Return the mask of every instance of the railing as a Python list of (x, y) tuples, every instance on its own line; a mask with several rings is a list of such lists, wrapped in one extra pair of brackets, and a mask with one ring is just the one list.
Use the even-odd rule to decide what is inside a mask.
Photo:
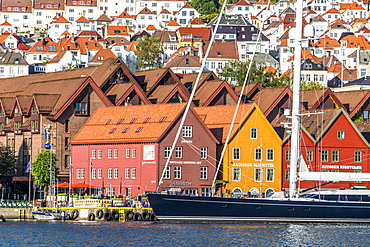
[(29, 201), (21, 200), (0, 200), (0, 208), (31, 208), (34, 206)]

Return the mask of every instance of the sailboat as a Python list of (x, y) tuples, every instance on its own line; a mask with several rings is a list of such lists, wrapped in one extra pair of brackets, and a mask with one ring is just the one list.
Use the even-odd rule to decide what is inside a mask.
[[(296, 1), (296, 32), (294, 66), (293, 97), (292, 111), (291, 150), (289, 197), (279, 196), (275, 196), (263, 198), (233, 198), (177, 195), (173, 195), (158, 193), (148, 194), (150, 204), (159, 220), (164, 221), (255, 221), (282, 222), (370, 222), (370, 201), (368, 200), (349, 200), (342, 201), (337, 199), (329, 200), (318, 197), (300, 197), (297, 187), (297, 181), (302, 180), (337, 181), (354, 181), (358, 180), (365, 181), (370, 181), (370, 174), (362, 173), (339, 173), (317, 172), (310, 172), (300, 158), (299, 138), (300, 124), (300, 91), (302, 24), (302, 19), (303, 0)], [(361, 190), (356, 192), (361, 195)], [(367, 197), (368, 190), (364, 194)]]

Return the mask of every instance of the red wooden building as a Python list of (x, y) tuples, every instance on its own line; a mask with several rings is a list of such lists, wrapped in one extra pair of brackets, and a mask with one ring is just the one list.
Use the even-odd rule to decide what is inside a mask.
[[(369, 143), (350, 119), (347, 113), (341, 108), (337, 109), (325, 110), (322, 115), (301, 116), (301, 136), (300, 140), (301, 146), (301, 152), (310, 170), (317, 172), (359, 172), (370, 173), (369, 156)], [(290, 145), (290, 137), (287, 137), (283, 143), (283, 188), (289, 188), (289, 167)], [(323, 189), (336, 188), (369, 188), (369, 182), (357, 181), (335, 181), (324, 186)], [(298, 183), (300, 188), (308, 188), (326, 183), (326, 181), (302, 181)]]
[[(182, 103), (176, 104), (166, 104), (106, 107), (98, 109), (71, 142), (73, 171), (72, 182), (81, 182), (90, 183), (100, 189), (94, 193), (103, 193), (109, 195), (137, 196), (145, 191), (152, 191), (156, 190), (179, 126), (186, 105)], [(185, 121), (181, 134), (164, 175), (161, 189), (171, 189), (185, 193), (209, 195), (215, 173), (216, 159), (216, 146), (218, 142), (194, 110), (191, 107)]]

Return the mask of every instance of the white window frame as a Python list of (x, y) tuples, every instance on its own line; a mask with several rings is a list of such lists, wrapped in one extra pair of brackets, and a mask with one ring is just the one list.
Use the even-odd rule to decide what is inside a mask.
[(131, 171), (131, 177), (132, 179), (136, 179), (136, 168), (132, 168)]
[(250, 139), (258, 139), (258, 128), (250, 128)]
[(182, 137), (184, 137), (191, 138), (192, 136), (192, 126), (183, 126), (182, 131)]
[(118, 179), (119, 168), (118, 170), (118, 168), (114, 168), (114, 179)]
[(98, 159), (101, 159), (102, 157), (102, 150), (100, 148), (98, 151)]
[(181, 166), (175, 166), (173, 170), (174, 170), (174, 179), (181, 179), (181, 174), (182, 176), (181, 172), (182, 168)]
[(136, 149), (132, 149), (131, 153), (131, 157), (134, 158), (136, 158)]
[(208, 178), (208, 167), (200, 167), (200, 179), (203, 180), (207, 180)]
[(108, 179), (112, 179), (112, 168), (108, 168)]
[(99, 168), (98, 171), (98, 179), (102, 179), (102, 168)]
[(96, 151), (94, 148), (92, 151), (92, 159), (96, 159)]
[(126, 158), (130, 158), (131, 154), (131, 149), (126, 149)]
[(125, 168), (125, 179), (130, 179), (130, 168)]
[(241, 157), (240, 152), (241, 151), (240, 148), (233, 148), (232, 151), (233, 151), (232, 154), (233, 160), (240, 160), (240, 155)]
[[(274, 149), (267, 149), (266, 152), (266, 160), (269, 161), (274, 161), (274, 156), (275, 154)], [(271, 158), (268, 156), (272, 156)]]
[(163, 170), (166, 169), (166, 170), (163, 174), (163, 179), (170, 179), (170, 170), (171, 172), (170, 166), (165, 167), (164, 165)]
[(169, 146), (165, 146), (164, 149), (164, 158), (168, 158), (171, 150), (171, 147)]
[(96, 169), (94, 169), (96, 168), (92, 169), (92, 179), (96, 179)]
[(118, 157), (118, 149), (114, 149), (114, 158), (117, 159)]
[[(274, 182), (275, 171), (274, 170), (276, 169), (272, 168), (267, 168), (266, 171), (266, 182)], [(270, 176), (272, 173), (272, 179), (269, 178), (269, 174)]]
[(112, 157), (112, 149), (108, 149), (108, 159), (111, 159)]
[(257, 182), (262, 182), (262, 172), (263, 174), (262, 168), (254, 168), (254, 181)]
[(181, 159), (182, 157), (182, 147), (175, 147), (175, 158)]
[(263, 151), (261, 147), (257, 147), (259, 148), (255, 148), (254, 155), (255, 162), (256, 161), (262, 161), (262, 159)]
[(241, 181), (241, 168), (232, 168), (232, 181)]
[(208, 155), (208, 148), (206, 147), (201, 147), (200, 150), (200, 159), (207, 159)]

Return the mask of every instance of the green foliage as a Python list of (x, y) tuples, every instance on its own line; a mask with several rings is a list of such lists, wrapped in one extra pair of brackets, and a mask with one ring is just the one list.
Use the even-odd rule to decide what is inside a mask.
[(164, 53), (163, 42), (158, 38), (144, 36), (140, 41), (136, 48), (136, 49), (139, 53), (137, 55), (137, 60), (135, 63), (135, 68), (139, 70), (145, 69), (149, 69), (157, 67), (161, 67), (162, 59)]
[[(217, 0), (206, 0), (208, 1), (202, 0), (192, 0), (188, 3), (192, 6), (199, 12), (201, 16), (205, 16), (214, 14), (218, 14), (221, 6), (220, 2)], [(203, 17), (202, 18), (203, 20)]]
[(55, 179), (58, 173), (58, 170), (55, 165), (56, 161), (56, 156), (53, 152), (50, 159), (50, 150), (44, 150), (36, 156), (36, 160), (32, 163), (31, 168), (31, 172), (35, 182), (37, 184), (42, 188), (46, 187), (50, 185), (50, 164), (51, 162), (52, 172), (54, 172), (54, 177)]
[(301, 81), (301, 89), (318, 89), (323, 88), (322, 84), (318, 83), (320, 82), (305, 81)]
[[(289, 77), (285, 76), (280, 78), (277, 77), (276, 72), (266, 72), (266, 66), (257, 66), (256, 63), (252, 63), (250, 73), (247, 80), (247, 84), (249, 83), (256, 82), (260, 83), (264, 87), (289, 86), (291, 83)], [(234, 84), (243, 85), (248, 69), (249, 65), (249, 61), (245, 62), (238, 60), (233, 60), (224, 65), (223, 72), (219, 73), (220, 78), (228, 81)]]
[(3, 146), (1, 144), (0, 149), (0, 175), (3, 176), (11, 176), (15, 174), (16, 172), (16, 165), (18, 161), (17, 156), (16, 158), (15, 153), (12, 148)]

